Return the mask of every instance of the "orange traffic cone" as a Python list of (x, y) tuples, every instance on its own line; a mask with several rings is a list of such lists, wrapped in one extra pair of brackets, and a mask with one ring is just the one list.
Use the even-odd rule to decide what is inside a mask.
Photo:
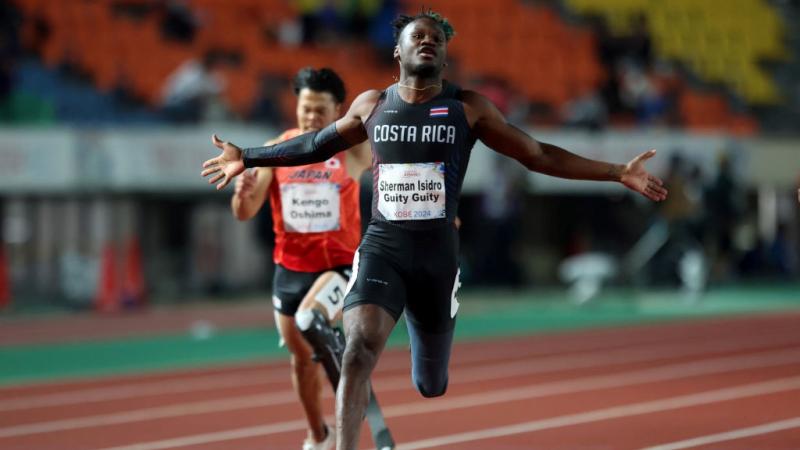
[(7, 308), (11, 305), (11, 293), (7, 262), (4, 249), (0, 247), (0, 310)]
[(122, 302), (125, 307), (142, 307), (146, 302), (146, 288), (144, 278), (140, 243), (137, 237), (132, 237), (127, 243), (126, 247), (125, 262), (122, 296)]
[(119, 310), (120, 293), (117, 273), (116, 252), (113, 244), (107, 244), (103, 251), (99, 273), (98, 283), (95, 301), (95, 309), (99, 312), (111, 312)]

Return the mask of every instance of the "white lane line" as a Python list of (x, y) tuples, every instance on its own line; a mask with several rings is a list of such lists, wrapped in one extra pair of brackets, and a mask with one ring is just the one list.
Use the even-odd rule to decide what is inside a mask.
[(106, 426), (183, 416), (204, 414), (263, 407), (297, 402), (297, 395), (293, 392), (288, 391), (278, 394), (245, 396), (208, 401), (195, 402), (159, 407), (148, 408), (129, 411), (33, 423), (9, 427), (0, 428), (0, 438), (64, 431), (68, 430)]
[[(26, 395), (13, 398), (5, 398), (0, 406), (0, 412), (7, 411), (88, 403), (174, 393), (180, 393), (200, 391), (237, 386), (236, 379), (242, 380), (240, 385), (245, 386), (273, 382), (284, 382), (288, 381), (289, 365), (283, 365), (278, 367), (238, 369), (236, 373), (230, 373), (210, 375), (199, 375), (195, 372), (171, 380), (131, 383), (128, 379), (123, 385), (98, 388), (80, 389), (51, 394)], [(470, 352), (459, 355), (455, 364), (483, 363), (510, 358), (562, 355), (566, 352), (579, 352), (593, 350), (602, 350), (608, 347), (634, 347), (644, 343), (663, 340), (657, 336), (632, 339), (628, 337), (614, 335), (599, 339), (550, 343), (538, 341), (523, 349), (505, 349), (488, 353), (484, 351)], [(408, 368), (409, 358), (406, 352), (399, 351), (387, 353), (381, 361), (375, 376), (387, 371)], [(0, 396), (6, 391), (14, 388), (0, 387)], [(255, 373), (243, 374), (244, 369), (248, 372), (259, 371)], [(631, 340), (636, 341), (636, 345), (630, 345)], [(204, 383), (208, 384), (208, 388), (204, 387)], [(687, 338), (682, 336), (684, 343)]]
[[(239, 396), (207, 401), (193, 402), (65, 419), (37, 422), (0, 428), (0, 438), (87, 428), (181, 416), (184, 416), (294, 403), (297, 395), (290, 389), (266, 394)], [(535, 362), (514, 363), (469, 369), (458, 372), (460, 376), (452, 378), (466, 382), (479, 382), (526, 374), (537, 374), (578, 368), (603, 367), (610, 364), (648, 361), (664, 358), (664, 349), (645, 348), (632, 351), (608, 352), (604, 354), (592, 353), (585, 355), (573, 355), (562, 358), (548, 358)], [(720, 363), (725, 370), (731, 367), (746, 367), (751, 364), (782, 364), (800, 359), (800, 349), (793, 349), (696, 361), (677, 364), (678, 370), (685, 370), (688, 375), (699, 367), (717, 367)], [(667, 346), (681, 355), (726, 349), (743, 349), (747, 344), (728, 340), (691, 348), (689, 352), (682, 346)], [(380, 392), (407, 388), (410, 382), (408, 375), (384, 379), (376, 384)], [(610, 378), (612, 382), (619, 379), (616, 373), (604, 376), (594, 376), (595, 381)], [(666, 365), (644, 371), (647, 377), (653, 371), (663, 371), (672, 366)], [(444, 404), (440, 401), (422, 403), (428, 407)], [(383, 409), (387, 413), (395, 407), (389, 406)], [(331, 397), (330, 392), (326, 390), (324, 396)], [(510, 395), (517, 395), (514, 388)], [(583, 378), (578, 378), (578, 383), (582, 383)], [(483, 401), (481, 396), (478, 401)]]
[(739, 399), (800, 389), (800, 377), (785, 378), (680, 396), (659, 400), (636, 403), (549, 418), (510, 425), (430, 438), (406, 443), (399, 446), (397, 450), (414, 450), (430, 448), (437, 448), (441, 446), (473, 441), (483, 440), (533, 432), (619, 418), (665, 411)]
[[(0, 404), (0, 412), (91, 403), (170, 394), (208, 391), (216, 389), (256, 386), (273, 382), (283, 382), (289, 379), (289, 366), (267, 371), (261, 369), (256, 373), (195, 376), (185, 379), (137, 383), (132, 385), (85, 389), (61, 393), (39, 395), (3, 400)], [(519, 361), (504, 364), (504, 370), (511, 371), (511, 367), (517, 365), (520, 374), (531, 373), (545, 373), (557, 369), (594, 368), (598, 357), (618, 358), (618, 362), (649, 361), (665, 356), (656, 354), (682, 347), (683, 352), (665, 357), (698, 355), (701, 348), (708, 352), (735, 349), (757, 348), (762, 345), (779, 345), (798, 341), (798, 334), (793, 330), (788, 333), (781, 333), (740, 340), (725, 337), (688, 347), (683, 343), (676, 342), (650, 347), (646, 344), (616, 348), (603, 352), (596, 342), (587, 348), (574, 348), (575, 355), (560, 354), (543, 356), (535, 354), (522, 356), (535, 358), (535, 368), (530, 361)], [(458, 369), (462, 364), (470, 362), (468, 353), (459, 357), (451, 371), (454, 375), (453, 382), (461, 382), (485, 378), (485, 372), (494, 373), (494, 368), (474, 368)], [(409, 382), (407, 374), (400, 377), (386, 377), (378, 373), (372, 377), (377, 390), (384, 390), (407, 386)], [(474, 357), (472, 361), (491, 362), (493, 358), (483, 352), (482, 360)], [(632, 359), (631, 352), (640, 353), (644, 359)], [(408, 356), (403, 352), (402, 357), (406, 366)], [(711, 342), (718, 343), (717, 347), (707, 347)], [(591, 352), (590, 357), (580, 352)]]
[[(550, 373), (564, 370), (587, 369), (622, 364), (651, 362), (672, 358), (697, 356), (712, 353), (761, 349), (766, 345), (776, 345), (795, 344), (799, 335), (795, 331), (777, 339), (775, 336), (737, 340), (726, 338), (715, 340), (709, 340), (693, 346), (688, 346), (684, 343), (653, 346), (632, 347), (601, 352), (596, 351), (567, 355), (538, 358), (532, 361), (519, 361), (503, 364), (498, 364), (452, 371), (452, 383), (480, 381), (518, 375), (539, 374)], [(379, 377), (375, 382), (378, 389), (384, 387)]]
[[(517, 388), (488, 391), (480, 393), (440, 399), (434, 402), (426, 401), (418, 401), (384, 407), (384, 414), (387, 418), (503, 403), (616, 387), (679, 379), (702, 375), (721, 373), (800, 362), (800, 350), (774, 352), (769, 355), (742, 357), (726, 357), (695, 364), (684, 363), (649, 369), (603, 376), (592, 376), (571, 380), (530, 385)], [(273, 433), (264, 427), (248, 427), (235, 430), (229, 430), (109, 448), (103, 450), (153, 450), (231, 440), (232, 433), (244, 433), (247, 437), (262, 436)], [(295, 421), (271, 424), (285, 431), (288, 423), (298, 423)], [(305, 429), (306, 423), (300, 420), (295, 430)]]
[(588, 376), (569, 380), (534, 384), (513, 388), (495, 390), (447, 398), (434, 402), (415, 402), (394, 406), (390, 405), (384, 408), (384, 413), (388, 416), (417, 414), (473, 407), (574, 393), (676, 380), (699, 376), (800, 363), (800, 349), (775, 351), (762, 355), (737, 356), (717, 358), (685, 363), (674, 364), (626, 372)]
[[(197, 376), (186, 379), (179, 379), (155, 382), (136, 383), (131, 385), (84, 389), (60, 393), (47, 394), (4, 400), (0, 405), (0, 412), (39, 408), (84, 404), (168, 394), (175, 394), (268, 384), (271, 380), (267, 372), (250, 374)], [(289, 380), (289, 367), (282, 371), (281, 381)]]
[[(306, 429), (308, 425), (306, 420), (297, 420), (266, 425), (257, 426), (219, 432), (209, 433), (151, 442), (111, 448), (105, 450), (158, 450), (195, 445), (201, 445), (209, 443), (235, 440), (262, 436)], [(326, 416), (325, 420), (329, 423), (335, 418)]]
[(794, 418), (768, 423), (756, 426), (738, 429), (694, 438), (645, 448), (641, 450), (673, 450), (684, 449), (709, 444), (733, 440), (765, 434), (796, 428), (800, 427), (800, 416)]

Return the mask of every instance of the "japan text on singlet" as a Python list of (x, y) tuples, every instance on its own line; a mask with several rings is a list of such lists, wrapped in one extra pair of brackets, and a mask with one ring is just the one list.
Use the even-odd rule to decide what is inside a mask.
[(431, 228), (455, 221), (461, 188), (475, 138), (467, 122), (458, 86), (445, 82), (441, 93), (425, 103), (415, 104), (406, 102), (399, 96), (396, 83), (386, 89), (365, 124), (373, 151), (373, 189), (372, 214), (374, 219), (413, 229)]
[[(275, 236), (274, 261), (291, 270), (305, 272), (317, 272), (339, 266), (351, 264), (360, 239), (360, 221), (358, 183), (347, 173), (345, 153), (340, 153), (323, 162), (293, 167), (275, 167), (269, 194)], [(291, 129), (281, 135), (280, 140), (287, 140), (300, 134), (299, 129)]]

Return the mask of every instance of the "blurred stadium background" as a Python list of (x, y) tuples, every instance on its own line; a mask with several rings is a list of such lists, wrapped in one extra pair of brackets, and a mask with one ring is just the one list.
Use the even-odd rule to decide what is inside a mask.
[[(268, 210), (249, 222), (237, 222), (230, 213), (231, 187), (218, 193), (200, 177), (201, 163), (217, 153), (209, 141), (212, 132), (244, 146), (257, 146), (295, 123), (291, 78), (302, 66), (331, 67), (345, 79), (349, 103), (361, 90), (389, 86), (396, 76), (390, 20), (431, 6), (453, 21), (457, 34), (450, 46), (446, 78), (487, 95), (513, 123), (537, 137), (590, 157), (622, 162), (652, 147), (660, 151), (648, 167), (665, 180), (671, 197), (656, 205), (609, 183), (571, 182), (533, 174), (477, 144), (473, 152), (461, 204), (461, 301), (448, 397), (424, 404), (410, 386), (405, 326), (398, 325), (373, 379), (396, 439), (410, 448), (442, 448), (421, 440), (528, 421), (536, 430), (567, 417), (601, 417), (603, 412), (696, 398), (709, 403), (582, 426), (464, 443), (459, 448), (568, 448), (635, 448), (770, 422), (763, 440), (731, 442), (723, 448), (798, 448), (800, 264), (800, 0), (2, 0), (0, 12), (0, 447), (12, 449), (299, 448), (306, 422), (289, 384), (287, 351), (278, 347), (270, 303), (273, 234)], [(750, 392), (766, 383), (771, 391), (755, 398)], [(723, 391), (731, 401), (707, 400)]]
[[(652, 204), (610, 184), (569, 182), (527, 173), (520, 166), (476, 145), (461, 204), (463, 294), (466, 314), (504, 305), (562, 305), (557, 314), (582, 314), (610, 303), (635, 312), (645, 300), (684, 314), (713, 311), (768, 308), (776, 302), (800, 306), (800, 214), (797, 199), (800, 163), (800, 3), (795, 0), (183, 0), (11, 0), (0, 3), (0, 305), (7, 329), (21, 318), (44, 313), (66, 318), (97, 311), (127, 312), (210, 304), (235, 308), (255, 304), (268, 324), (272, 241), (269, 213), (243, 224), (229, 213), (230, 188), (218, 194), (199, 177), (201, 162), (215, 153), (209, 139), (212, 132), (239, 144), (256, 146), (294, 123), (294, 100), (289, 81), (298, 68), (329, 66), (341, 74), (348, 87), (348, 103), (360, 91), (389, 85), (397, 71), (392, 60), (391, 18), (428, 7), (441, 11), (456, 26), (445, 77), (490, 97), (511, 121), (537, 137), (587, 156), (621, 162), (651, 147), (660, 151), (649, 167), (666, 181), (671, 197), (662, 204)], [(214, 326), (203, 321), (194, 330), (202, 335)], [(260, 326), (248, 311), (246, 326)]]

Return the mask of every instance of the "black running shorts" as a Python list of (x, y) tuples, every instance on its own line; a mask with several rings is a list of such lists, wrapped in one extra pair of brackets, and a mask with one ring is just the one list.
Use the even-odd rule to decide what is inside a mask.
[(299, 272), (288, 269), (279, 264), (275, 268), (275, 272), (273, 278), (273, 307), (282, 314), (290, 316), (294, 316), (303, 300), (315, 281), (324, 273), (331, 270), (338, 273), (348, 280), (351, 274), (351, 265), (335, 267), (325, 271), (315, 272)]
[(458, 303), (455, 294), (458, 287), (458, 233), (453, 225), (444, 225), (433, 229), (413, 230), (403, 228), (384, 222), (372, 221), (367, 229), (354, 261), (353, 272), (345, 299), (344, 311), (362, 304), (375, 304), (381, 306), (397, 321), (405, 309), (407, 320), (416, 327), (431, 334), (453, 330)]

